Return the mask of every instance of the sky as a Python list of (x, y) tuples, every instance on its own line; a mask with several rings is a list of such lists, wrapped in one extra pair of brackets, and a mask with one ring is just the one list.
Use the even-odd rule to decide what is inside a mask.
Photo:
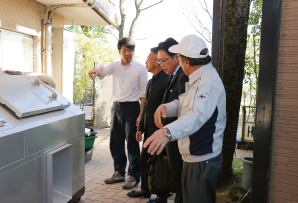
[[(140, 62), (145, 64), (146, 59), (152, 47), (156, 47), (158, 43), (163, 41), (169, 37), (173, 38), (179, 42), (183, 37), (189, 34), (195, 34), (201, 37), (197, 31), (193, 27), (189, 22), (188, 18), (183, 14), (183, 10), (181, 4), (182, 1), (184, 4), (188, 1), (195, 2), (199, 2), (199, 0), (164, 0), (163, 2), (141, 12), (141, 16), (138, 20), (138, 24), (137, 24), (135, 29), (134, 40), (136, 44), (135, 55), (140, 56)], [(135, 15), (134, 1), (130, 0), (126, 0), (124, 4), (125, 12), (127, 14), (126, 21), (130, 24), (125, 26), (124, 35), (128, 34), (131, 22)], [(206, 25), (211, 32), (212, 30), (212, 21), (208, 17), (205, 11), (204, 12), (199, 4), (193, 8), (199, 11), (200, 20)], [(108, 39), (110, 46), (117, 46), (117, 40), (113, 36), (109, 36)], [(159, 1), (160, 0), (145, 0), (142, 9)], [(212, 0), (206, 0), (211, 14), (213, 10)], [(117, 4), (115, 10), (118, 16), (120, 16), (118, 9)], [(211, 51), (211, 44), (207, 42), (207, 45)], [(205, 0), (200, 0), (203, 2)]]

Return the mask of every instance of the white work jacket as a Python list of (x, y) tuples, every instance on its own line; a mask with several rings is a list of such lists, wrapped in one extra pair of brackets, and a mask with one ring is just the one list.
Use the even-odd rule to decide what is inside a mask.
[(170, 129), (169, 130), (172, 135), (172, 140), (178, 140), (179, 150), (182, 156), (182, 159), (186, 162), (198, 162), (210, 159), (220, 154), (222, 150), (223, 133), (226, 125), (226, 97), (223, 84), (217, 72), (211, 63), (210, 63), (201, 67), (189, 76), (189, 81), (185, 87), (185, 93), (179, 96), (179, 99), (166, 104), (166, 116), (171, 117), (178, 116), (177, 120), (163, 127)]

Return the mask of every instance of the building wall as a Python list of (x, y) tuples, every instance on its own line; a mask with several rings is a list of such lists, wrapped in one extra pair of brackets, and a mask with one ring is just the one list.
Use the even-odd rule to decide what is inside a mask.
[[(95, 112), (94, 123), (94, 127), (95, 129), (100, 128), (102, 128), (110, 126), (111, 118), (111, 111), (113, 104), (112, 94), (113, 86), (113, 77), (111, 76), (106, 76), (103, 80), (97, 79), (95, 81), (95, 90), (94, 94), (95, 98), (94, 105)], [(101, 65), (106, 66), (110, 63), (96, 62), (95, 67), (95, 68), (99, 68)]]
[(282, 0), (282, 6), (280, 34), (279, 59), (277, 79), (275, 115), (273, 137), (271, 166), (269, 186), (269, 203), (291, 203), (298, 202), (298, 195), (297, 191), (298, 185), (298, 106), (298, 93), (297, 89), (298, 85), (298, 69), (297, 65), (298, 61), (298, 0)]
[[(41, 44), (42, 36), (42, 19), (44, 19), (45, 14), (46, 10), (46, 6), (39, 3), (34, 0), (0, 0), (0, 28), (18, 32), (32, 36), (33, 36), (33, 68), (34, 72), (41, 72), (42, 68)], [(58, 15), (54, 13), (53, 18), (52, 25), (56, 27), (64, 27), (64, 20), (63, 16)]]

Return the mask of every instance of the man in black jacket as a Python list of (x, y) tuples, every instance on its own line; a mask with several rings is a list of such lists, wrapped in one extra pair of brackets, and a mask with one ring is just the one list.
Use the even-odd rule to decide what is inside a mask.
[[(183, 71), (179, 63), (179, 59), (178, 54), (174, 54), (168, 51), (169, 47), (170, 47), (179, 43), (173, 38), (169, 38), (159, 44), (157, 48), (158, 50), (158, 62), (167, 74), (171, 74), (170, 80), (166, 91), (164, 95), (162, 103), (168, 103), (179, 98), (177, 97), (185, 92), (185, 83), (188, 82), (188, 78)], [(166, 150), (170, 166), (170, 170), (172, 179), (173, 186), (176, 192), (175, 203), (183, 203), (182, 186), (182, 170), (183, 164), (182, 157), (179, 151), (178, 146), (178, 141), (171, 141), (166, 146)], [(162, 122), (164, 126), (178, 119), (175, 117), (169, 117), (171, 118), (165, 118)]]
[[(167, 88), (169, 80), (169, 75), (164, 72), (157, 61), (157, 48), (152, 48), (150, 53), (146, 61), (146, 65), (147, 71), (152, 73), (153, 75), (152, 79), (149, 81), (146, 89), (144, 106), (143, 110), (136, 135), (137, 142), (142, 142), (142, 133), (144, 133), (144, 143), (156, 130), (160, 129), (154, 124), (154, 114), (157, 108), (162, 102), (163, 96)], [(127, 195), (131, 197), (150, 197), (151, 193), (149, 192), (148, 181), (148, 171), (150, 166), (148, 160), (153, 156), (148, 153), (146, 148), (143, 148), (141, 154), (141, 165), (142, 169), (141, 178), (141, 190), (128, 192)], [(154, 201), (161, 203), (167, 201), (168, 194), (157, 194), (158, 198)], [(148, 201), (152, 203), (152, 200)]]

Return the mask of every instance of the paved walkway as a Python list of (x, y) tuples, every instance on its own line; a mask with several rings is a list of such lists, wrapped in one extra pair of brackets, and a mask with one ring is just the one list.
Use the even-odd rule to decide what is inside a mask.
[[(98, 138), (95, 141), (94, 145), (95, 149), (93, 152), (92, 158), (85, 166), (85, 184), (86, 192), (82, 197), (80, 203), (104, 203), (108, 202), (121, 203), (146, 203), (150, 198), (131, 198), (126, 195), (130, 190), (126, 190), (122, 189), (122, 183), (117, 183), (109, 185), (104, 183), (104, 179), (111, 176), (114, 171), (113, 161), (110, 154), (109, 145), (109, 136), (110, 132), (109, 128), (104, 129), (96, 130)], [(137, 191), (140, 187), (140, 182), (139, 185), (133, 189)], [(169, 199), (167, 203), (174, 203), (174, 201)]]
[(238, 158), (245, 157), (253, 157), (253, 150), (236, 149), (235, 148), (235, 152), (234, 156)]
[[(104, 179), (111, 176), (114, 171), (113, 161), (110, 154), (109, 145), (109, 136), (110, 132), (108, 127), (105, 129), (96, 129), (97, 135), (98, 137), (95, 141), (94, 145), (95, 149), (93, 152), (92, 158), (85, 166), (85, 184), (86, 192), (82, 197), (80, 203), (104, 203), (108, 202), (121, 203), (145, 203), (150, 200), (147, 198), (129, 198), (126, 194), (131, 190), (126, 190), (122, 189), (122, 183), (118, 183), (109, 185), (104, 183)], [(236, 149), (236, 157), (248, 156), (252, 156), (253, 153), (252, 150), (246, 150)], [(175, 203), (170, 197), (167, 203)], [(133, 189), (140, 189), (140, 184), (135, 188)]]

